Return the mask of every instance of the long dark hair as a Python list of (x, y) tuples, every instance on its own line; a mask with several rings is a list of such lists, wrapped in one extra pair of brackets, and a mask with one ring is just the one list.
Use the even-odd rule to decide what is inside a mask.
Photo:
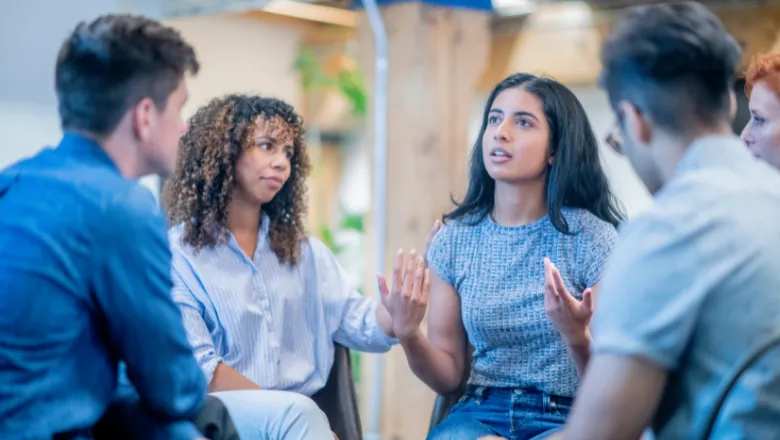
[(501, 92), (507, 89), (520, 87), (539, 98), (543, 105), (544, 113), (550, 128), (550, 153), (555, 156), (555, 162), (549, 167), (546, 177), (547, 206), (550, 220), (556, 229), (565, 234), (570, 234), (569, 226), (562, 212), (564, 207), (585, 209), (601, 219), (616, 226), (625, 218), (621, 206), (612, 193), (606, 176), (601, 165), (596, 138), (585, 111), (578, 99), (569, 89), (555, 80), (519, 72), (507, 78), (498, 84), (491, 93), (484, 110), (480, 131), (471, 155), (467, 195), (462, 202), (453, 201), (457, 208), (443, 216), (445, 221), (469, 217), (474, 225), (483, 220), (494, 208), (495, 180), (488, 174), (483, 160), (482, 141), (488, 122), (488, 115), (495, 99)]

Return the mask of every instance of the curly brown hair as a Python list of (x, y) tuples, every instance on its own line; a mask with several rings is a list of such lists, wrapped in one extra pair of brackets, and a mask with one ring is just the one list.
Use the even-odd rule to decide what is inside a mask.
[(180, 141), (180, 154), (178, 167), (165, 186), (163, 199), (171, 226), (184, 223), (183, 242), (192, 246), (198, 251), (204, 248), (226, 243), (228, 239), (227, 212), (236, 182), (236, 165), (243, 152), (250, 147), (254, 128), (258, 119), (280, 118), (293, 132), (293, 152), (290, 177), (272, 201), (262, 207), (262, 211), (269, 217), (269, 245), (280, 261), (294, 265), (299, 261), (301, 242), (307, 238), (303, 219), (307, 211), (306, 198), (306, 182), (311, 166), (304, 138), (303, 120), (289, 104), (277, 99), (241, 94), (232, 94), (215, 99), (197, 111), (189, 122), (189, 128)]

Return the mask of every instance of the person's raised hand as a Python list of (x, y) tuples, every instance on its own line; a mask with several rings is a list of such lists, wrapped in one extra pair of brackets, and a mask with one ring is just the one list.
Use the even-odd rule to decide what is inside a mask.
[(589, 287), (583, 293), (581, 301), (569, 293), (558, 270), (549, 258), (544, 258), (545, 281), (544, 300), (545, 310), (548, 316), (567, 344), (572, 345), (584, 342), (588, 339), (589, 332), (588, 328), (594, 309), (592, 291)]
[(430, 290), (430, 272), (425, 267), (425, 260), (423, 256), (418, 256), (413, 249), (406, 260), (403, 250), (399, 250), (394, 265), (392, 287), (388, 288), (386, 279), (381, 275), (377, 275), (378, 286), (380, 291), (382, 304), (387, 310), (391, 317), (394, 332), (397, 338), (403, 340), (414, 335), (419, 329), (426, 312)]

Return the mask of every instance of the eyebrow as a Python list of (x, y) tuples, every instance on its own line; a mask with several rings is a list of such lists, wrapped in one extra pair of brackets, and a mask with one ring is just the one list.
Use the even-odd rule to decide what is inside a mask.
[(265, 135), (257, 136), (253, 139), (256, 141), (268, 141), (272, 143), (277, 143), (277, 140), (274, 138), (270, 136), (263, 134)]
[[(535, 115), (529, 112), (525, 111), (518, 111), (513, 113), (514, 116), (522, 116), (529, 117), (537, 121), (538, 122), (539, 120)], [(492, 109), (488, 112), (490, 113), (497, 113), (502, 115), (504, 114), (503, 110), (499, 109)]]

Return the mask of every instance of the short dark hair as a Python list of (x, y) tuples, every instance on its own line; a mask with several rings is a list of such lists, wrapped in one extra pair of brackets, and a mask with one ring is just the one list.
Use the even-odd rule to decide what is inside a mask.
[(685, 133), (696, 124), (712, 125), (729, 118), (729, 96), (741, 56), (741, 50), (737, 42), (726, 30), (718, 18), (704, 6), (695, 2), (649, 5), (632, 8), (608, 38), (603, 46), (601, 84), (608, 94), (614, 109), (621, 100), (627, 100), (649, 115), (660, 127), (678, 133)]
[(84, 131), (99, 136), (104, 136), (113, 132), (127, 110), (145, 98), (150, 97), (158, 108), (163, 109), (169, 96), (179, 85), (186, 73), (197, 73), (199, 65), (193, 48), (185, 42), (177, 31), (154, 20), (139, 15), (103, 15), (89, 23), (81, 22), (65, 41), (60, 50), (56, 65), (55, 82), (62, 129)]

